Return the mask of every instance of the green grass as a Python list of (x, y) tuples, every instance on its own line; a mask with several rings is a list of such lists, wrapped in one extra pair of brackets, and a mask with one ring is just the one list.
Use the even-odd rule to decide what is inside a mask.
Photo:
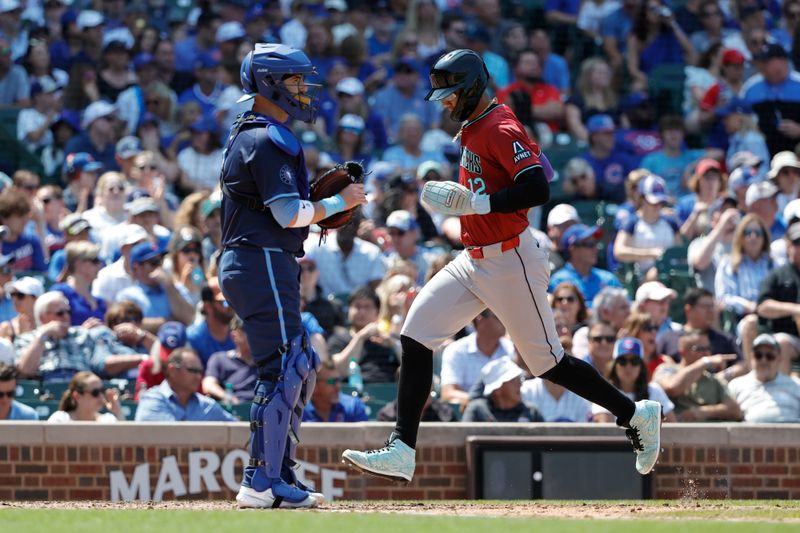
[[(665, 502), (624, 502), (637, 508), (636, 513), (630, 513), (631, 519), (619, 520), (585, 520), (530, 517), (483, 517), (344, 512), (337, 512), (335, 504), (322, 512), (290, 511), (260, 511), (161, 509), (12, 509), (0, 510), (0, 526), (3, 532), (36, 533), (128, 533), (194, 532), (211, 533), (282, 533), (286, 532), (321, 533), (508, 533), (525, 532), (546, 533), (564, 532), (611, 533), (683, 533), (720, 531), (769, 533), (800, 530), (798, 523), (779, 523), (783, 520), (800, 521), (800, 504), (793, 502), (748, 501), (744, 502), (705, 502), (693, 509), (694, 503), (668, 502), (674, 508), (668, 513), (657, 514), (655, 507), (663, 506)], [(541, 505), (580, 505), (579, 502), (548, 502)], [(507, 505), (511, 502), (486, 502), (486, 507)], [(736, 509), (721, 508), (735, 503)], [(587, 505), (589, 511), (597, 501)], [(462, 501), (459, 505), (472, 505)], [(353, 508), (352, 501), (346, 508)]]

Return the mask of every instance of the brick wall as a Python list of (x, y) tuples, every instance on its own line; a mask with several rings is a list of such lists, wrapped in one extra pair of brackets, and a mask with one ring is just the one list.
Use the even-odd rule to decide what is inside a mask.
[[(40, 423), (14, 424), (0, 422), (0, 500), (58, 500), (111, 499), (110, 474), (121, 469), (126, 480), (132, 480), (138, 466), (147, 463), (150, 493), (154, 495), (164, 473), (165, 458), (174, 457), (181, 476), (177, 483), (190, 491), (180, 499), (232, 499), (241, 471), (241, 460), (235, 464), (235, 477), (226, 480), (221, 466), (214, 477), (221, 490), (210, 492), (205, 485), (191, 493), (189, 463), (191, 455), (201, 451), (211, 452), (222, 460), (246, 441), (249, 432), (244, 424), (170, 425), (166, 424), (101, 426), (93, 424), (51, 425)], [(663, 435), (664, 451), (653, 477), (655, 498), (755, 498), (800, 499), (800, 426), (682, 425), (666, 426)], [(319, 469), (305, 476), (319, 488), (324, 486), (323, 476), (346, 499), (466, 499), (468, 478), (465, 441), (469, 434), (565, 437), (620, 437), (618, 429), (603, 425), (529, 424), (471, 425), (430, 425), (422, 429), (414, 482), (406, 487), (348, 471), (339, 461), (345, 447), (380, 447), (390, 427), (386, 424), (369, 423), (356, 425), (310, 424), (303, 428), (299, 459)], [(346, 479), (333, 479), (331, 471), (346, 473)], [(163, 499), (175, 499), (175, 491), (165, 490)]]

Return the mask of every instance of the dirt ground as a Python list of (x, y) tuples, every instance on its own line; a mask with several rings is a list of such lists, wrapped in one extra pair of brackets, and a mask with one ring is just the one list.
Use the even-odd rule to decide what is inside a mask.
[[(718, 520), (740, 520), (744, 517), (729, 511), (741, 511), (745, 508), (752, 511), (798, 510), (800, 506), (797, 502), (753, 504), (748, 506), (720, 501), (709, 502), (685, 500), (666, 503), (599, 503), (585, 502), (577, 503), (515, 502), (391, 502), (387, 501), (373, 502), (340, 501), (325, 504), (313, 512), (343, 513), (348, 512), (370, 512), (430, 515), (524, 517), (601, 519), (629, 519), (650, 517), (671, 518), (671, 514), (678, 512), (684, 516), (696, 513), (701, 516)], [(93, 501), (71, 502), (7, 502), (0, 502), (0, 510), (16, 508), (79, 509), (140, 509), (231, 510), (236, 508), (233, 502), (217, 501), (120, 502)]]

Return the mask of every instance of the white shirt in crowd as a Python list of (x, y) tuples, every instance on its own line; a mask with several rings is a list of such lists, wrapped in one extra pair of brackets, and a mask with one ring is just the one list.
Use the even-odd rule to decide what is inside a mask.
[[(648, 383), (648, 396), (649, 400), (656, 401), (662, 405), (662, 416), (665, 416), (674, 410), (674, 405), (661, 386), (656, 383)], [(596, 404), (592, 404), (591, 411), (592, 415), (607, 414), (610, 412), (603, 407)], [(635, 401), (635, 394), (632, 392), (625, 392), (624, 394), (633, 401)]]
[(567, 389), (557, 401), (550, 393), (541, 378), (534, 378), (524, 382), (522, 386), (522, 401), (535, 407), (541, 414), (546, 422), (569, 422), (584, 423), (590, 421), (591, 403)]
[(19, 113), (17, 120), (17, 137), (32, 153), (41, 147), (53, 145), (53, 135), (51, 130), (47, 129), (37, 142), (27, 139), (28, 134), (38, 129), (49, 122), (49, 118), (34, 108), (23, 108)]
[[(385, 273), (385, 265), (380, 247), (355, 237), (352, 251), (349, 255), (345, 258), (334, 235), (329, 234), (322, 246), (317, 246), (315, 242), (309, 246), (309, 241), (306, 241), (307, 256), (315, 261), (320, 274), (319, 283), (325, 295), (350, 293), (353, 289), (365, 285), (374, 280), (381, 280)], [(319, 236), (310, 236), (309, 240), (317, 241)]]
[(514, 349), (513, 343), (508, 338), (501, 338), (494, 352), (490, 357), (486, 355), (478, 349), (476, 332), (451, 343), (443, 349), (441, 375), (441, 385), (456, 385), (464, 391), (469, 391), (481, 378), (481, 369), (489, 362), (504, 356), (513, 357)]
[[(67, 423), (73, 421), (69, 414), (69, 413), (59, 410), (53, 413), (48, 419), (47, 421), (53, 423)], [(111, 413), (102, 413), (96, 420), (97, 422), (102, 423), (116, 423), (118, 420), (116, 416)]]
[(134, 282), (132, 278), (126, 271), (124, 267), (124, 258), (121, 257), (116, 261), (100, 270), (96, 279), (92, 285), (92, 295), (103, 299), (109, 304), (115, 302), (118, 293), (124, 289), (133, 286)]
[(756, 377), (754, 370), (745, 375), (734, 379), (728, 384), (728, 391), (742, 409), (745, 421), (757, 423), (800, 422), (800, 383), (787, 375), (779, 373), (774, 380), (762, 384)]
[(184, 148), (178, 155), (177, 160), (179, 167), (186, 177), (188, 182), (198, 188), (212, 190), (218, 185), (223, 159), (223, 153), (221, 149), (215, 150), (209, 154), (201, 154), (195, 151), (192, 147)]

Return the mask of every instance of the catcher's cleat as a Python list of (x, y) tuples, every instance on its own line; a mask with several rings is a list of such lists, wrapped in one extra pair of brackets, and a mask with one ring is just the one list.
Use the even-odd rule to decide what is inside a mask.
[(636, 464), (637, 471), (643, 475), (649, 473), (656, 464), (660, 451), (661, 409), (660, 403), (649, 400), (643, 400), (635, 403), (635, 412), (629, 423), (631, 428), (626, 430), (626, 434), (631, 441), (637, 455)]
[(263, 491), (258, 491), (252, 487), (241, 486), (239, 492), (236, 497), (237, 504), (240, 509), (247, 508), (265, 509), (270, 508), (293, 509), (317, 507), (321, 501), (314, 497), (310, 493), (288, 484), (282, 481), (277, 481), (269, 488)]
[(406, 484), (410, 482), (415, 470), (415, 451), (398, 438), (393, 432), (385, 446), (379, 449), (364, 452), (347, 449), (342, 453), (342, 462), (362, 472), (389, 480)]

